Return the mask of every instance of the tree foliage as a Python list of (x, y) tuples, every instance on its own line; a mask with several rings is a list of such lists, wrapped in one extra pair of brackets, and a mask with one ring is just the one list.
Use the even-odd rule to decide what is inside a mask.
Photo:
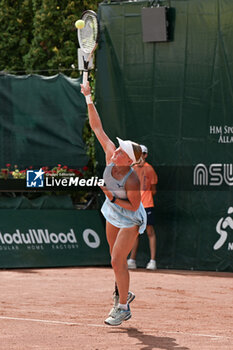
[[(0, 71), (11, 72), (15, 74), (36, 73), (46, 75), (53, 75), (60, 71), (69, 76), (76, 77), (79, 75), (77, 68), (77, 47), (78, 45), (76, 29), (74, 25), (75, 21), (80, 17), (81, 13), (87, 9), (91, 9), (97, 11), (98, 4), (102, 0), (86, 0), (82, 1), (60, 0), (0, 0), (0, 31), (1, 35), (0, 46)], [(76, 69), (71, 68), (76, 66)]]
[(23, 73), (24, 71), (24, 65), (22, 59), (26, 53), (30, 50), (30, 43), (32, 39), (32, 0), (1, 0), (0, 5), (0, 32), (1, 36), (0, 45), (0, 70), (9, 71), (13, 71), (17, 70)]

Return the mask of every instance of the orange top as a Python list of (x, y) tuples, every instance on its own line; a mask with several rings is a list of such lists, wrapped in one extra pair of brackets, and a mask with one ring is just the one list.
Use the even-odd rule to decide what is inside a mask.
[(140, 181), (141, 199), (144, 208), (153, 207), (154, 205), (152, 190), (151, 189), (152, 185), (156, 185), (158, 181), (158, 178), (156, 173), (152, 166), (146, 162), (145, 162), (143, 166), (137, 165), (134, 166), (134, 169), (136, 172)]

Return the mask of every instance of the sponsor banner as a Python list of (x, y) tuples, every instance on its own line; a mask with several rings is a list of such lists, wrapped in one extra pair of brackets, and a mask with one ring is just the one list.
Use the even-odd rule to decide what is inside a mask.
[(105, 226), (100, 213), (94, 210), (29, 210), (23, 210), (15, 211), (2, 209), (0, 212), (0, 267), (5, 268), (28, 267), (73, 266), (104, 265), (109, 265), (110, 261), (109, 250), (105, 234)]
[[(233, 186), (233, 163), (217, 163), (205, 164), (204, 162), (189, 166), (153, 166), (158, 176), (157, 191), (165, 191), (169, 190), (174, 191), (199, 191), (203, 190), (207, 191), (220, 190), (226, 191)], [(0, 179), (0, 191), (42, 191), (58, 191), (77, 190), (100, 191), (99, 186), (104, 186), (104, 180), (97, 176), (91, 176), (88, 178), (82, 178), (65, 173), (49, 175), (45, 174), (42, 169), (37, 170), (27, 170), (26, 179)], [(103, 168), (101, 172), (102, 174), (104, 169)]]
[(227, 211), (227, 215), (225, 217), (221, 217), (217, 223), (216, 227), (216, 231), (220, 237), (218, 239), (214, 245), (213, 248), (214, 250), (218, 250), (222, 248), (226, 251), (233, 251), (233, 234), (232, 236), (233, 230), (233, 206), (229, 207)]
[(222, 187), (226, 189), (227, 187), (232, 186), (233, 186), (233, 164), (231, 163), (221, 164), (223, 163), (215, 163), (211, 164), (208, 166), (204, 164), (200, 163), (195, 166), (195, 167), (193, 171), (193, 185), (196, 186), (206, 186), (215, 187), (217, 190)]
[[(213, 268), (217, 271), (229, 271), (233, 272), (233, 206), (228, 204), (227, 203), (227, 195), (225, 198), (225, 202), (216, 196), (211, 204), (210, 200), (205, 202), (206, 208), (203, 208), (202, 221), (199, 225), (200, 226), (201, 234), (196, 242), (198, 255), (198, 264), (208, 270)], [(229, 200), (229, 203), (232, 203), (232, 196)], [(218, 207), (218, 212), (214, 209)]]
[[(213, 163), (211, 164), (199, 163), (191, 166), (153, 166), (158, 176), (157, 190), (160, 191), (214, 191), (226, 191), (233, 188), (233, 163)], [(57, 176), (57, 174), (48, 176), (40, 174), (40, 170), (36, 171), (27, 171), (27, 179), (0, 179), (0, 191), (12, 192), (23, 191), (27, 192), (34, 191), (49, 191), (51, 192), (73, 190), (77, 191), (81, 190), (94, 191), (101, 191), (99, 187), (104, 185), (104, 180), (97, 176), (92, 176), (86, 179), (73, 176), (69, 176), (66, 174)], [(38, 172), (40, 175), (37, 177)]]
[[(109, 247), (106, 240), (105, 229), (105, 222), (99, 210), (15, 210), (1, 209), (0, 214), (0, 268), (7, 268), (77, 266), (87, 266), (110, 265)], [(159, 268), (172, 268), (202, 270), (233, 271), (233, 215), (232, 196), (226, 197), (225, 192), (199, 192), (176, 195), (176, 202), (173, 195), (165, 193), (158, 193), (155, 210), (156, 221), (155, 228), (157, 240), (157, 264)], [(144, 234), (139, 236), (139, 248), (137, 256), (137, 267), (145, 267), (150, 257), (148, 236)]]
[(202, 270), (225, 271), (233, 272), (233, 213), (232, 192), (215, 191), (210, 191), (182, 192), (178, 193), (166, 192), (158, 192), (155, 205), (155, 214), (156, 220), (155, 225), (155, 229), (157, 241), (157, 263), (160, 268), (191, 269), (196, 270)]
[(229, 144), (233, 144), (233, 125), (210, 125), (209, 130), (209, 132), (210, 136), (214, 138), (218, 143)]

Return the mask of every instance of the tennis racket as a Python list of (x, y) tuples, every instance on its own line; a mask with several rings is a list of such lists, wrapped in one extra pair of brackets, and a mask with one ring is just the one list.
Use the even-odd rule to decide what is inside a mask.
[(97, 17), (97, 15), (94, 11), (88, 10), (82, 13), (81, 19), (85, 22), (85, 24), (84, 28), (80, 29), (77, 30), (78, 39), (81, 50), (85, 53), (88, 54), (87, 58), (83, 57), (84, 66), (83, 79), (83, 83), (84, 87), (87, 83), (88, 79), (88, 68), (90, 60), (97, 46), (98, 41), (99, 37), (99, 25)]

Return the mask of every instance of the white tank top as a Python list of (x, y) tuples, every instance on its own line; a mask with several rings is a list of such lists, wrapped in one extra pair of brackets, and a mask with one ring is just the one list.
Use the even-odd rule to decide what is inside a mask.
[(110, 163), (112, 164), (107, 165), (104, 171), (103, 176), (104, 181), (108, 190), (111, 191), (116, 198), (125, 199), (127, 199), (127, 194), (125, 188), (125, 184), (128, 178), (133, 171), (132, 167), (127, 174), (120, 180), (115, 179), (112, 175), (112, 169), (114, 165), (114, 163)]

